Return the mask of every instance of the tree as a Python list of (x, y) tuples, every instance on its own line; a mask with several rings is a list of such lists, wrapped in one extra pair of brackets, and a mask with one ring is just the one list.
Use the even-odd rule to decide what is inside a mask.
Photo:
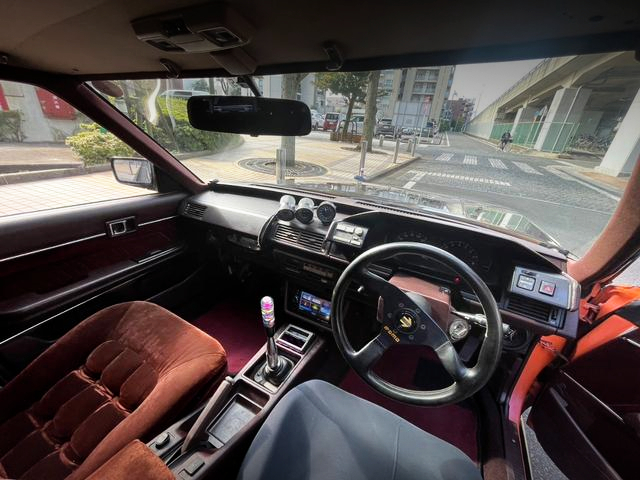
[(200, 79), (198, 80), (192, 84), (192, 90), (199, 91), (209, 91), (210, 93), (210, 89), (209, 82), (205, 79)]
[(367, 151), (371, 153), (376, 121), (377, 105), (377, 99), (379, 94), (378, 87), (380, 76), (380, 71), (371, 71), (368, 76), (368, 82), (365, 107), (364, 129), (364, 135), (367, 142)]
[[(294, 74), (286, 74), (282, 75), (282, 80), (281, 97), (284, 99), (290, 99), (295, 100), (297, 97), (297, 92), (300, 84), (307, 74), (305, 73), (296, 73)], [(285, 150), (286, 154), (286, 158), (285, 161), (286, 167), (292, 168), (295, 164), (295, 137), (291, 136), (281, 136), (281, 148)]]
[(316, 79), (316, 87), (321, 90), (329, 90), (334, 93), (345, 97), (348, 107), (342, 134), (344, 139), (348, 132), (348, 126), (351, 119), (353, 108), (355, 103), (364, 101), (366, 93), (369, 72), (325, 72), (317, 74)]

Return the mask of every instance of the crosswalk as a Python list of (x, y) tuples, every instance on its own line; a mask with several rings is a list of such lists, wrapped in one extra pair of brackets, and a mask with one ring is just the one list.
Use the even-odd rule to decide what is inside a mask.
[(528, 163), (517, 161), (468, 154), (447, 152), (438, 154), (432, 159), (438, 162), (447, 163), (451, 165), (459, 165), (488, 168), (505, 171), (510, 171), (541, 176), (545, 175), (550, 170), (545, 166), (533, 166)]
[(438, 157), (437, 156), (435, 160), (443, 162), (447, 162), (455, 155), (452, 153), (442, 153)]
[(503, 161), (499, 159), (493, 158), (488, 158), (490, 165), (494, 168), (506, 170), (507, 168)]
[(473, 155), (465, 155), (463, 160), (463, 164), (468, 165), (477, 165), (477, 157)]

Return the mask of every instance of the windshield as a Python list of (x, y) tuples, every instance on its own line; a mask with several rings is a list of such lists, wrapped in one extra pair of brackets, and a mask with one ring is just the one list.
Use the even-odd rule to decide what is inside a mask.
[[(264, 97), (300, 99), (314, 111), (311, 134), (302, 137), (246, 136), (195, 130), (189, 124), (185, 106), (192, 95), (252, 95), (250, 89), (227, 78), (119, 80), (124, 96), (108, 99), (203, 180), (256, 183), (283, 183), (308, 190), (331, 190), (353, 196), (436, 213), (459, 216), (582, 255), (602, 231), (617, 204), (637, 156), (639, 109), (640, 66), (631, 52), (614, 53), (483, 64), (396, 69), (371, 72), (331, 72), (253, 77)], [(276, 157), (287, 163), (282, 178), (276, 178)]]

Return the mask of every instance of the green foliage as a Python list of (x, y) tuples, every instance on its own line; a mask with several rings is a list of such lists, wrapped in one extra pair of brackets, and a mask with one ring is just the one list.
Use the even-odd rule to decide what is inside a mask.
[(107, 163), (113, 156), (130, 156), (134, 155), (134, 151), (127, 145), (112, 134), (104, 130), (95, 123), (89, 124), (81, 124), (79, 132), (67, 138), (65, 142), (77, 156), (81, 158), (85, 166), (95, 165)]
[(348, 107), (342, 134), (343, 138), (347, 136), (349, 124), (354, 104), (365, 100), (369, 76), (369, 72), (324, 72), (317, 74), (315, 84), (317, 89), (324, 90), (329, 90), (334, 93), (344, 96), (347, 101)]
[(323, 72), (317, 74), (315, 82), (316, 88), (323, 90), (329, 90), (334, 93), (344, 96), (350, 102), (360, 102), (364, 101), (366, 95), (369, 72)]
[(207, 80), (202, 78), (192, 84), (192, 90), (200, 91), (209, 92), (209, 84)]
[(22, 131), (22, 119), (20, 111), (0, 111), (0, 141), (7, 142), (22, 142), (25, 137)]

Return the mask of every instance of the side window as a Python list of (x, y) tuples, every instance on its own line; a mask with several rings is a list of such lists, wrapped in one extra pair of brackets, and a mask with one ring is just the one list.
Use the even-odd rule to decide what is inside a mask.
[(118, 183), (111, 173), (110, 159), (115, 156), (138, 156), (133, 150), (114, 136), (52, 93), (31, 85), (0, 80), (0, 217), (4, 216), (149, 194), (154, 192)]

